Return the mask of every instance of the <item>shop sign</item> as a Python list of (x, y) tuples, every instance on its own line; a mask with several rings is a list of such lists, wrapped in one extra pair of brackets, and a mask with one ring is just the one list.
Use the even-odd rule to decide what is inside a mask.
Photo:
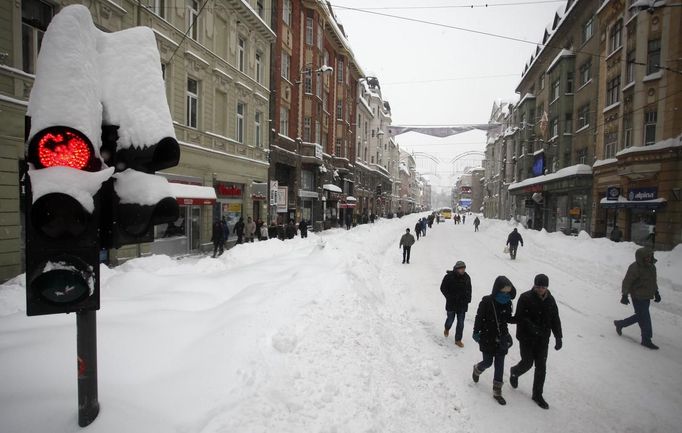
[(320, 159), (320, 160), (323, 159), (323, 149), (321, 145), (319, 144), (315, 144), (315, 158)]
[(471, 187), (467, 186), (463, 186), (460, 188), (460, 192), (464, 194), (470, 194), (471, 192)]
[(287, 212), (288, 208), (288, 187), (284, 186), (285, 187), (278, 187), (277, 200), (277, 212), (282, 213)]
[(617, 200), (620, 195), (620, 187), (615, 186), (611, 186), (607, 188), (607, 192), (606, 196), (607, 200)]
[(581, 208), (577, 207), (576, 207), (569, 209), (569, 215), (575, 218), (579, 218), (581, 214)]
[(274, 180), (276, 181), (270, 181), (270, 205), (274, 207), (277, 203), (278, 187), (278, 181)]
[(242, 208), (242, 204), (240, 203), (223, 203), (223, 212), (226, 213), (241, 213)]
[(651, 187), (649, 188), (633, 188), (629, 190), (628, 195), (628, 200), (633, 201), (653, 200), (657, 198), (657, 187)]
[(198, 206), (203, 205), (212, 205), (215, 201), (215, 199), (195, 198), (177, 198), (176, 200), (180, 206), (181, 205), (185, 206), (192, 205)]
[(231, 184), (218, 183), (215, 187), (216, 193), (219, 197), (228, 197), (237, 198), (242, 196), (242, 189), (238, 186)]
[(541, 192), (543, 191), (543, 187), (542, 184), (533, 184), (535, 185), (531, 185), (524, 187), (523, 191), (527, 193), (532, 192)]

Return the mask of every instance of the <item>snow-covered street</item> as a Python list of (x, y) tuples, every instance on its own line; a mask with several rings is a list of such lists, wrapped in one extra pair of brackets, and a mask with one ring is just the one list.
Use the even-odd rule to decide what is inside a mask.
[[(102, 307), (98, 314), (99, 415), (88, 432), (277, 433), (436, 432), (679, 432), (682, 424), (682, 248), (656, 253), (661, 302), (651, 306), (656, 352), (641, 347), (637, 324), (617, 336), (612, 320), (632, 315), (632, 307), (619, 304), (621, 281), (638, 248), (635, 244), (533, 231), (518, 228), (525, 240), (514, 262), (503, 251), (507, 235), (515, 224), (482, 218), (481, 231), (475, 234), (470, 215), (464, 225), (436, 224), (412, 249), (411, 265), (401, 265), (400, 237), (422, 214), (359, 226), (349, 231), (337, 229), (284, 242), (276, 240), (239, 245), (218, 258), (193, 257), (177, 260), (164, 255), (132, 260), (115, 269), (102, 268)], [(76, 334), (75, 315), (26, 317), (23, 275), (0, 287), (0, 432), (81, 432), (77, 424)], [(518, 390), (508, 386), (509, 367), (519, 361), (518, 341), (511, 349), (505, 365), (504, 408), (492, 399), (492, 369), (485, 371), (477, 385), (471, 379), (472, 366), (482, 356), (471, 336), (476, 307), (482, 296), (490, 293), (495, 276), (506, 275), (521, 293), (529, 289), (537, 272), (549, 275), (549, 288), (559, 304), (565, 346), (558, 352), (550, 348), (545, 395), (551, 409), (542, 411), (531, 399), (532, 371), (521, 377)], [(442, 278), (458, 259), (466, 262), (474, 292), (464, 333), (464, 349), (443, 337), (444, 299), (438, 288)]]

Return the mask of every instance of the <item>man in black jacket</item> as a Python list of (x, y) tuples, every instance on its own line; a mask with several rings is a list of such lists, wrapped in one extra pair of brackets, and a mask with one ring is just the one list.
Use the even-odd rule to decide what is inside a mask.
[(516, 336), (520, 343), (521, 361), (510, 369), (510, 383), (513, 388), (518, 388), (518, 377), (524, 374), (535, 364), (532, 398), (541, 408), (548, 410), (549, 406), (543, 397), (543, 391), (546, 373), (546, 364), (550, 334), (553, 333), (555, 338), (555, 350), (560, 350), (562, 346), (562, 334), (561, 323), (556, 302), (548, 289), (548, 277), (544, 274), (539, 274), (535, 276), (533, 288), (520, 296), (514, 321), (517, 325)]
[(515, 259), (518, 246), (519, 242), (523, 247), (523, 240), (521, 235), (515, 227), (512, 232), (508, 235), (507, 244), (509, 246), (509, 250), (512, 261)]
[(455, 344), (459, 347), (463, 347), (462, 339), (465, 315), (468, 310), (468, 305), (471, 301), (472, 291), (470, 276), (465, 272), (466, 266), (463, 261), (457, 261), (452, 271), (448, 270), (441, 283), (440, 289), (446, 300), (446, 307), (447, 317), (444, 327), (444, 336), (447, 338), (456, 316), (457, 321), (455, 333)]

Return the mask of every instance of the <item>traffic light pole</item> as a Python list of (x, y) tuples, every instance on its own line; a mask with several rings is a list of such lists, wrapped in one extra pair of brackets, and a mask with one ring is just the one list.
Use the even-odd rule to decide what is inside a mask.
[(93, 422), (99, 413), (99, 409), (97, 379), (97, 352), (96, 329), (96, 311), (84, 311), (76, 313), (77, 319), (77, 346), (78, 368), (78, 422), (79, 426), (84, 427)]

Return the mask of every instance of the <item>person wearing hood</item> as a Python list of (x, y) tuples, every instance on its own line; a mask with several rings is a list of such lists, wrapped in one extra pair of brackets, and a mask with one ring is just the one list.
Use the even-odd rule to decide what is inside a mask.
[(562, 328), (556, 301), (548, 289), (549, 280), (546, 274), (537, 274), (534, 279), (534, 284), (531, 290), (527, 291), (520, 295), (514, 320), (517, 325), (516, 337), (519, 341), (521, 358), (520, 362), (510, 369), (510, 383), (513, 388), (518, 388), (518, 378), (525, 373), (535, 364), (534, 376), (532, 392), (532, 400), (543, 409), (548, 409), (549, 406), (543, 397), (543, 391), (546, 373), (546, 365), (550, 335), (554, 333), (555, 341), (555, 350), (559, 351), (562, 347)]
[(622, 335), (622, 329), (638, 322), (641, 332), (641, 345), (653, 350), (660, 349), (652, 341), (652, 324), (649, 310), (651, 298), (658, 303), (661, 299), (657, 283), (656, 261), (653, 250), (647, 247), (643, 247), (636, 250), (635, 255), (636, 260), (629, 266), (622, 283), (622, 293), (621, 304), (629, 305), (628, 295), (631, 297), (635, 314), (625, 319), (613, 321), (618, 335)]
[(464, 347), (462, 340), (465, 316), (468, 309), (468, 305), (471, 301), (472, 291), (470, 276), (465, 272), (466, 264), (462, 261), (457, 261), (453, 269), (446, 272), (441, 284), (440, 289), (443, 295), (446, 299), (446, 308), (447, 316), (444, 327), (444, 336), (447, 337), (456, 317), (457, 321), (455, 332), (455, 344), (459, 347)]
[(474, 325), (473, 339), (479, 343), (479, 348), (483, 355), (483, 360), (473, 366), (472, 380), (477, 384), (481, 373), (494, 364), (493, 396), (500, 405), (505, 405), (506, 401), (502, 396), (503, 377), (505, 356), (514, 341), (508, 331), (507, 323), (514, 323), (512, 316), (513, 305), (511, 301), (516, 295), (516, 289), (508, 278), (504, 276), (498, 276), (495, 280), (491, 294), (483, 297), (478, 307)]

